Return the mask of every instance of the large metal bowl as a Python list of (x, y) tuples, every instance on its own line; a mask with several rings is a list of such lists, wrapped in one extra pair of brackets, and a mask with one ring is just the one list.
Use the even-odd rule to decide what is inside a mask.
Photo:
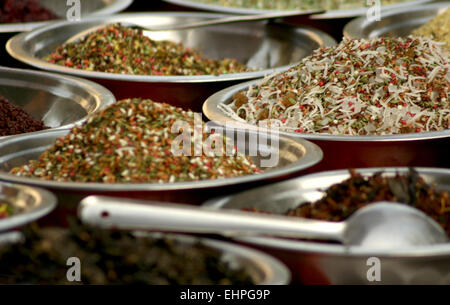
[[(80, 8), (81, 18), (98, 15), (111, 15), (119, 12), (127, 8), (134, 0), (80, 0)], [(52, 22), (53, 21), (44, 21), (40, 22), (12, 23), (6, 23), (0, 24), (0, 33), (10, 33), (28, 31), (43, 26)], [(63, 19), (66, 19), (67, 13), (70, 7), (67, 3), (67, 1), (55, 0), (39, 0), (40, 4), (54, 12), (58, 16)]]
[[(387, 250), (370, 251), (361, 247), (347, 247), (337, 244), (287, 240), (267, 237), (241, 237), (239, 241), (261, 249), (275, 256), (287, 264), (290, 268), (296, 281), (308, 284), (369, 284), (373, 283), (390, 284), (450, 284), (450, 243), (431, 246), (423, 246), (404, 249), (400, 248)], [(205, 203), (205, 205), (219, 208), (240, 209), (247, 207), (253, 207), (263, 211), (281, 214), (297, 206), (303, 202), (318, 200), (323, 194), (322, 190), (349, 177), (348, 171), (342, 170), (319, 173), (243, 192), (238, 194), (216, 199)], [(450, 169), (417, 168), (420, 175), (428, 183), (435, 184), (437, 189), (450, 192)], [(372, 256), (379, 259), (381, 269), (381, 282), (369, 282), (367, 275), (372, 265), (367, 262)], [(388, 176), (393, 176), (398, 172), (404, 174), (408, 172), (409, 168), (376, 168), (356, 170), (366, 176), (371, 175), (381, 170)]]
[[(278, 10), (253, 9), (255, 8), (236, 7), (226, 6), (204, 3), (190, 0), (163, 0), (166, 2), (178, 5), (201, 10), (237, 14), (255, 14), (274, 13)], [(310, 18), (315, 19), (327, 19), (346, 18), (364, 15), (367, 13), (368, 8), (356, 8), (352, 9), (330, 10), (320, 14), (311, 15)], [(396, 8), (407, 7), (432, 1), (433, 0), (411, 0), (405, 2), (381, 6), (381, 11), (388, 11)]]
[[(216, 196), (228, 194), (275, 181), (279, 181), (299, 174), (320, 161), (322, 157), (322, 152), (316, 145), (304, 140), (260, 134), (260, 151), (263, 155), (251, 157), (257, 166), (261, 165), (261, 160), (268, 160), (266, 153), (277, 153), (276, 146), (270, 141), (278, 141), (279, 147), (278, 161), (273, 168), (260, 168), (265, 172), (261, 174), (249, 175), (240, 177), (192, 182), (130, 184), (124, 183), (107, 184), (103, 183), (81, 183), (48, 181), (41, 179), (22, 177), (9, 174), (9, 170), (17, 166), (27, 164), (29, 160), (37, 159), (43, 151), (53, 144), (58, 138), (67, 134), (69, 130), (59, 130), (31, 135), (21, 135), (13, 137), (0, 143), (0, 180), (9, 182), (13, 182), (42, 187), (52, 191), (58, 196), (59, 204), (58, 209), (64, 214), (69, 213), (73, 214), (80, 200), (85, 197), (93, 194), (174, 202), (195, 204), (199, 204)], [(238, 150), (249, 155), (249, 132), (235, 130), (234, 137), (243, 136), (248, 138), (242, 147), (238, 142)], [(229, 137), (233, 136), (232, 132)]]
[[(353, 167), (408, 166), (443, 167), (450, 168), (450, 158), (448, 158), (448, 151), (443, 147), (448, 147), (450, 143), (450, 129), (443, 131), (418, 133), (398, 135), (374, 136), (345, 136), (317, 134), (302, 134), (290, 132), (278, 132), (282, 135), (307, 139), (321, 147), (324, 152), (324, 160), (313, 169), (314, 171), (346, 168)], [(234, 94), (239, 91), (246, 89), (258, 81), (253, 81), (233, 86), (216, 93), (207, 99), (203, 106), (203, 112), (207, 118), (219, 124), (230, 122), (240, 127), (254, 130), (259, 129), (254, 125), (236, 121), (228, 116), (219, 108), (219, 104), (230, 103)]]
[(59, 22), (28, 33), (19, 34), (8, 41), (6, 48), (10, 55), (19, 61), (41, 69), (92, 79), (110, 89), (118, 99), (137, 97), (150, 98), (156, 101), (165, 102), (185, 108), (200, 110), (202, 102), (214, 92), (240, 81), (262, 77), (273, 72), (286, 70), (290, 64), (298, 61), (309, 54), (318, 47), (334, 45), (335, 41), (325, 33), (311, 28), (299, 28), (286, 25), (261, 22), (254, 22), (243, 24), (231, 24), (186, 30), (153, 32), (144, 32), (151, 38), (157, 40), (169, 40), (183, 43), (186, 47), (198, 49), (209, 58), (234, 58), (260, 70), (252, 72), (201, 76), (163, 76), (129, 75), (88, 71), (48, 63), (42, 59), (73, 36), (102, 25), (120, 22), (124, 24), (139, 24), (149, 26), (180, 24), (225, 16), (216, 14), (192, 13), (137, 13), (112, 16), (86, 18), (79, 22)]
[(56, 206), (56, 197), (51, 193), (43, 189), (39, 188), (16, 184), (6, 183), (0, 182), (0, 201), (5, 202), (12, 207), (14, 212), (11, 216), (1, 219), (0, 220), (0, 232), (10, 230), (31, 222), (43, 217), (52, 211)]
[[(82, 79), (35, 71), (0, 67), (0, 95), (4, 96), (9, 102), (22, 108), (35, 119), (43, 121), (45, 125), (53, 129), (69, 128), (81, 123), (90, 115), (115, 102), (116, 100), (110, 91), (95, 83)], [(10, 136), (5, 136), (0, 138), (1, 140)]]
[(382, 13), (380, 21), (371, 21), (364, 17), (360, 17), (349, 22), (344, 28), (344, 36), (348, 38), (360, 39), (363, 38), (374, 38), (383, 36), (388, 37), (404, 37), (409, 35), (414, 30), (426, 23), (440, 12), (450, 7), (450, 1), (445, 1), (426, 5), (406, 7), (400, 10), (395, 10)]

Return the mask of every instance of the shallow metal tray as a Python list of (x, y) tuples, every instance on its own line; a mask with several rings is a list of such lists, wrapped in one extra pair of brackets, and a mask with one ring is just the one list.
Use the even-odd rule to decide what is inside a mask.
[[(450, 284), (450, 243), (432, 246), (424, 246), (405, 249), (400, 248), (389, 250), (369, 251), (361, 247), (347, 247), (337, 244), (287, 240), (267, 237), (243, 237), (236, 240), (261, 249), (275, 256), (287, 264), (290, 268), (296, 281), (309, 284), (371, 284), (367, 278), (367, 272), (371, 266), (366, 265), (368, 258), (373, 257), (380, 259), (381, 265), (381, 284)], [(245, 207), (253, 207), (263, 211), (281, 214), (295, 207), (304, 202), (317, 200), (323, 196), (322, 190), (334, 184), (349, 178), (348, 170), (341, 170), (310, 175), (220, 198), (209, 201), (204, 205), (218, 208), (241, 209)], [(435, 184), (437, 189), (450, 192), (450, 170), (433, 168), (416, 168), (427, 183)], [(374, 168), (356, 170), (366, 176), (371, 175), (381, 170), (390, 177), (398, 172), (404, 174), (408, 172), (409, 168)]]
[(12, 215), (6, 218), (0, 219), (0, 232), (13, 229), (34, 221), (50, 213), (56, 206), (56, 197), (51, 193), (41, 188), (31, 187), (23, 185), (0, 182), (0, 202), (5, 202), (15, 210)]
[(258, 78), (277, 71), (287, 70), (290, 64), (298, 61), (309, 54), (318, 47), (335, 45), (335, 40), (323, 32), (310, 28), (302, 28), (273, 23), (251, 22), (244, 24), (228, 24), (187, 30), (152, 32), (145, 32), (146, 35), (155, 40), (167, 40), (183, 43), (186, 47), (198, 49), (208, 58), (234, 58), (253, 67), (262, 69), (252, 72), (197, 76), (161, 76), (129, 75), (88, 71), (48, 63), (42, 59), (75, 35), (99, 26), (119, 22), (126, 24), (157, 25), (183, 24), (213, 18), (221, 17), (225, 15), (200, 13), (168, 13), (139, 13), (87, 18), (79, 22), (58, 22), (31, 32), (17, 35), (8, 41), (6, 48), (11, 56), (22, 62), (44, 70), (69, 74), (94, 80), (108, 88), (114, 93), (117, 99), (140, 97), (153, 99), (160, 102), (166, 102), (186, 108), (200, 110), (202, 102), (211, 94), (239, 81)]
[[(447, 151), (442, 148), (450, 146), (450, 129), (442, 131), (380, 136), (355, 136), (296, 133), (280, 131), (281, 135), (307, 139), (320, 146), (324, 152), (324, 160), (314, 169), (321, 170), (339, 169), (353, 167), (407, 166), (443, 167), (450, 168), (450, 161)], [(236, 92), (246, 89), (260, 80), (256, 80), (233, 86), (216, 93), (207, 99), (203, 106), (203, 112), (209, 120), (222, 124), (229, 122), (246, 129), (256, 130), (257, 126), (244, 122), (238, 122), (224, 113), (218, 106), (223, 103), (230, 103), (233, 96)]]
[[(322, 160), (322, 151), (316, 145), (304, 140), (260, 134), (261, 152), (266, 153), (276, 153), (276, 146), (270, 147), (273, 141), (279, 141), (279, 149), (278, 162), (274, 168), (260, 168), (265, 171), (261, 174), (249, 175), (240, 177), (192, 182), (181, 182), (160, 184), (156, 183), (143, 183), (139, 184), (121, 183), (112, 184), (96, 183), (81, 183), (46, 181), (42, 179), (19, 177), (8, 173), (11, 168), (25, 164), (30, 160), (37, 159), (42, 152), (54, 143), (56, 139), (67, 134), (69, 130), (59, 130), (43, 133), (37, 133), (33, 135), (21, 135), (13, 137), (6, 141), (0, 142), (0, 180), (42, 187), (53, 191), (58, 197), (60, 203), (58, 207), (61, 212), (74, 214), (79, 201), (86, 196), (96, 194), (130, 198), (149, 199), (173, 202), (199, 204), (216, 196), (228, 194), (275, 181), (279, 181), (303, 173), (310, 167)], [(243, 136), (248, 138), (242, 146), (238, 143), (238, 151), (249, 153), (249, 133), (244, 131), (234, 131), (234, 137)], [(260, 155), (252, 158), (256, 165), (261, 165), (260, 160), (268, 160), (269, 157)]]
[[(273, 13), (278, 11), (276, 10), (268, 10), (248, 8), (232, 7), (211, 4), (201, 3), (196, 1), (182, 0), (163, 0), (166, 2), (178, 5), (201, 10), (210, 11), (220, 12), (224, 13), (243, 14), (256, 14)], [(358, 16), (365, 15), (367, 11), (367, 8), (357, 8), (355, 9), (331, 10), (326, 12), (322, 14), (311, 15), (310, 18), (313, 19), (329, 19), (346, 18)], [(382, 6), (381, 9), (383, 11), (391, 10), (397, 8), (403, 7), (407, 7), (423, 3), (429, 2), (432, 0), (413, 0), (408, 2), (389, 5)]]
[(397, 10), (383, 12), (381, 16), (381, 21), (370, 21), (364, 17), (357, 18), (348, 23), (344, 28), (344, 36), (348, 38), (354, 38), (358, 39), (363, 38), (374, 38), (383, 36), (388, 37), (404, 37), (409, 35), (412, 31), (426, 23), (440, 12), (450, 7), (450, 1), (447, 1), (419, 6), (413, 6)]
[[(9, 102), (22, 108), (35, 119), (42, 120), (45, 125), (53, 129), (69, 128), (81, 123), (90, 115), (100, 110), (116, 101), (112, 93), (103, 87), (93, 82), (77, 78), (35, 71), (0, 67), (0, 95), (4, 96)], [(0, 136), (0, 140), (11, 136)]]
[[(111, 15), (119, 12), (127, 8), (134, 0), (80, 0), (81, 18), (98, 15)], [(43, 21), (41, 22), (11, 23), (0, 23), (0, 33), (9, 33), (29, 31), (55, 21)], [(65, 19), (69, 6), (65, 3), (68, 1), (54, 0), (39, 0), (40, 4), (54, 12), (58, 16)]]

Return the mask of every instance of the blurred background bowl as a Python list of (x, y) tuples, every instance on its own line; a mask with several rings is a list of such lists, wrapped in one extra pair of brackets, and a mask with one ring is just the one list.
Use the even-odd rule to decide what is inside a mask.
[[(316, 166), (309, 171), (364, 167), (401, 166), (443, 167), (450, 168), (450, 158), (448, 158), (448, 151), (443, 147), (450, 147), (450, 129), (442, 131), (380, 136), (355, 136), (296, 133), (279, 131), (281, 135), (307, 139), (321, 147), (324, 153), (324, 160)], [(208, 119), (220, 124), (232, 123), (242, 128), (256, 130), (257, 126), (237, 121), (227, 115), (219, 108), (220, 104), (230, 103), (234, 94), (239, 91), (246, 89), (257, 81), (251, 81), (228, 88), (216, 93), (207, 99), (203, 106), (203, 112)]]
[(200, 76), (168, 76), (130, 75), (88, 71), (66, 67), (46, 62), (42, 59), (75, 35), (91, 30), (96, 27), (113, 23), (138, 24), (149, 26), (184, 24), (212, 18), (224, 17), (224, 15), (205, 13), (138, 13), (86, 18), (79, 22), (59, 22), (30, 32), (17, 35), (9, 40), (6, 48), (10, 55), (23, 63), (45, 70), (69, 74), (94, 80), (108, 88), (113, 92), (118, 100), (135, 97), (150, 98), (156, 101), (163, 102), (197, 111), (201, 111), (201, 105), (208, 96), (221, 89), (244, 80), (259, 78), (274, 72), (287, 70), (290, 64), (297, 62), (319, 47), (335, 45), (336, 41), (328, 35), (318, 30), (274, 23), (258, 22), (248, 22), (244, 25), (237, 23), (185, 30), (152, 32), (144, 31), (145, 35), (155, 40), (167, 40), (183, 43), (185, 47), (199, 50), (207, 57), (214, 59), (233, 58), (261, 70), (251, 72)]
[[(260, 249), (280, 259), (290, 268), (294, 282), (306, 284), (445, 284), (450, 284), (450, 243), (441, 244), (430, 246), (421, 246), (405, 249), (400, 248), (385, 250), (371, 251), (359, 246), (344, 247), (340, 244), (265, 237), (240, 237), (235, 239), (240, 242)], [(215, 199), (205, 203), (205, 206), (229, 209), (256, 208), (261, 211), (265, 211), (278, 214), (283, 214), (305, 202), (316, 201), (324, 195), (323, 190), (334, 184), (339, 183), (350, 177), (348, 170), (341, 170), (315, 174), (250, 190), (237, 194)], [(428, 184), (434, 185), (437, 190), (450, 192), (450, 170), (446, 169), (426, 168), (415, 168)], [(382, 170), (385, 176), (393, 176), (398, 173), (407, 174), (410, 168), (375, 168), (355, 170), (365, 176), (369, 176)], [(370, 282), (367, 277), (369, 269), (372, 265), (368, 265), (368, 259), (372, 257), (378, 258), (380, 262), (381, 282)]]
[[(93, 82), (77, 78), (35, 71), (0, 67), (0, 95), (5, 97), (12, 104), (20, 107), (37, 120), (42, 120), (45, 125), (53, 129), (69, 128), (81, 123), (90, 115), (115, 102), (116, 101), (112, 93), (103, 87)], [(5, 136), (0, 138), (1, 139), (7, 138), (11, 136)]]

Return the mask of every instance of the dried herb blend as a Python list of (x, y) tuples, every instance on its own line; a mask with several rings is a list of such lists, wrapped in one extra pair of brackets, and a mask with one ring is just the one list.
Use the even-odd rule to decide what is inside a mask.
[(142, 30), (129, 28), (117, 24), (113, 24), (100, 29), (84, 37), (79, 41), (66, 44), (57, 48), (57, 50), (44, 59), (50, 62), (68, 67), (92, 71), (136, 75), (171, 75), (175, 76), (214, 75), (243, 72), (248, 71), (247, 67), (233, 59), (214, 60), (205, 58), (200, 52), (185, 47), (181, 44), (168, 41), (154, 41), (143, 34)]
[(450, 49), (450, 9), (447, 8), (444, 12), (438, 15), (432, 19), (427, 23), (421, 27), (413, 31), (413, 35), (420, 36), (429, 37), (437, 41), (444, 42), (447, 49)]
[[(176, 121), (188, 122), (193, 130), (194, 113), (190, 111), (185, 111), (167, 104), (157, 103), (150, 100), (129, 99), (117, 102), (91, 117), (81, 126), (74, 127), (68, 135), (57, 140), (54, 146), (45, 151), (38, 160), (30, 161), (28, 165), (13, 169), (11, 173), (22, 176), (35, 177), (49, 180), (81, 182), (104, 182), (108, 183), (125, 182), (157, 182), (161, 183), (224, 178), (259, 173), (260, 171), (248, 158), (240, 154), (233, 156), (217, 153), (211, 155), (204, 151), (202, 156), (195, 156), (192, 145), (191, 156), (186, 155), (176, 156), (172, 153), (172, 143), (181, 133), (171, 132), (171, 128)], [(227, 144), (225, 142), (222, 149), (225, 149)], [(203, 133), (204, 138), (210, 135)]]
[(368, 40), (354, 40), (344, 39), (338, 46), (319, 49), (286, 72), (272, 75), (246, 90), (237, 93), (230, 104), (221, 106), (222, 110), (234, 119), (254, 124), (262, 123), (269, 127), (278, 127), (282, 130), (301, 133), (321, 133), (337, 135), (382, 135), (444, 130), (450, 128), (450, 105), (449, 101), (450, 75), (450, 54), (443, 49), (440, 44), (427, 38), (380, 38)]
[(4, 97), (0, 96), (0, 136), (14, 135), (29, 132), (39, 131), (47, 128), (42, 121), (36, 120), (28, 114), (21, 108), (17, 106), (12, 104), (7, 100)]
[[(301, 0), (294, 1), (290, 0), (217, 0), (191, 0), (191, 1), (224, 6), (228, 7), (232, 7), (254, 9), (295, 10), (325, 9), (327, 10), (350, 9), (368, 7), (367, 1), (361, 0)], [(406, 2), (409, 0), (381, 0), (381, 4), (384, 5)]]
[(24, 22), (45, 21), (59, 18), (52, 11), (40, 5), (39, 1), (35, 0), (0, 0), (0, 23), (20, 23)]
[[(162, 239), (150, 238), (137, 238), (132, 234), (116, 231), (109, 231), (90, 228), (82, 226), (74, 226), (69, 229), (49, 228), (40, 228), (32, 226), (25, 231), (25, 243), (5, 246), (0, 246), (0, 284), (7, 284), (175, 284), (179, 285), (242, 284), (253, 284), (253, 280), (247, 272), (241, 268), (233, 268), (222, 259), (222, 254), (199, 243), (191, 245), (187, 245), (167, 237)], [(68, 257), (78, 257), (81, 262), (81, 282), (68, 282), (66, 274), (68, 269), (67, 262)]]

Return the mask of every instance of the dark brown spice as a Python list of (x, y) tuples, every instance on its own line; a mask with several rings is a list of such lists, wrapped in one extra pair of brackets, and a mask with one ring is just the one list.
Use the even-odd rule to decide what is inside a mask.
[(0, 96), (0, 136), (14, 135), (29, 132), (39, 131), (47, 128), (42, 121), (36, 120), (19, 107), (10, 103), (4, 97)]
[(44, 21), (56, 19), (58, 18), (55, 13), (48, 9), (44, 7), (36, 0), (0, 0), (0, 23), (20, 23), (25, 22)]

